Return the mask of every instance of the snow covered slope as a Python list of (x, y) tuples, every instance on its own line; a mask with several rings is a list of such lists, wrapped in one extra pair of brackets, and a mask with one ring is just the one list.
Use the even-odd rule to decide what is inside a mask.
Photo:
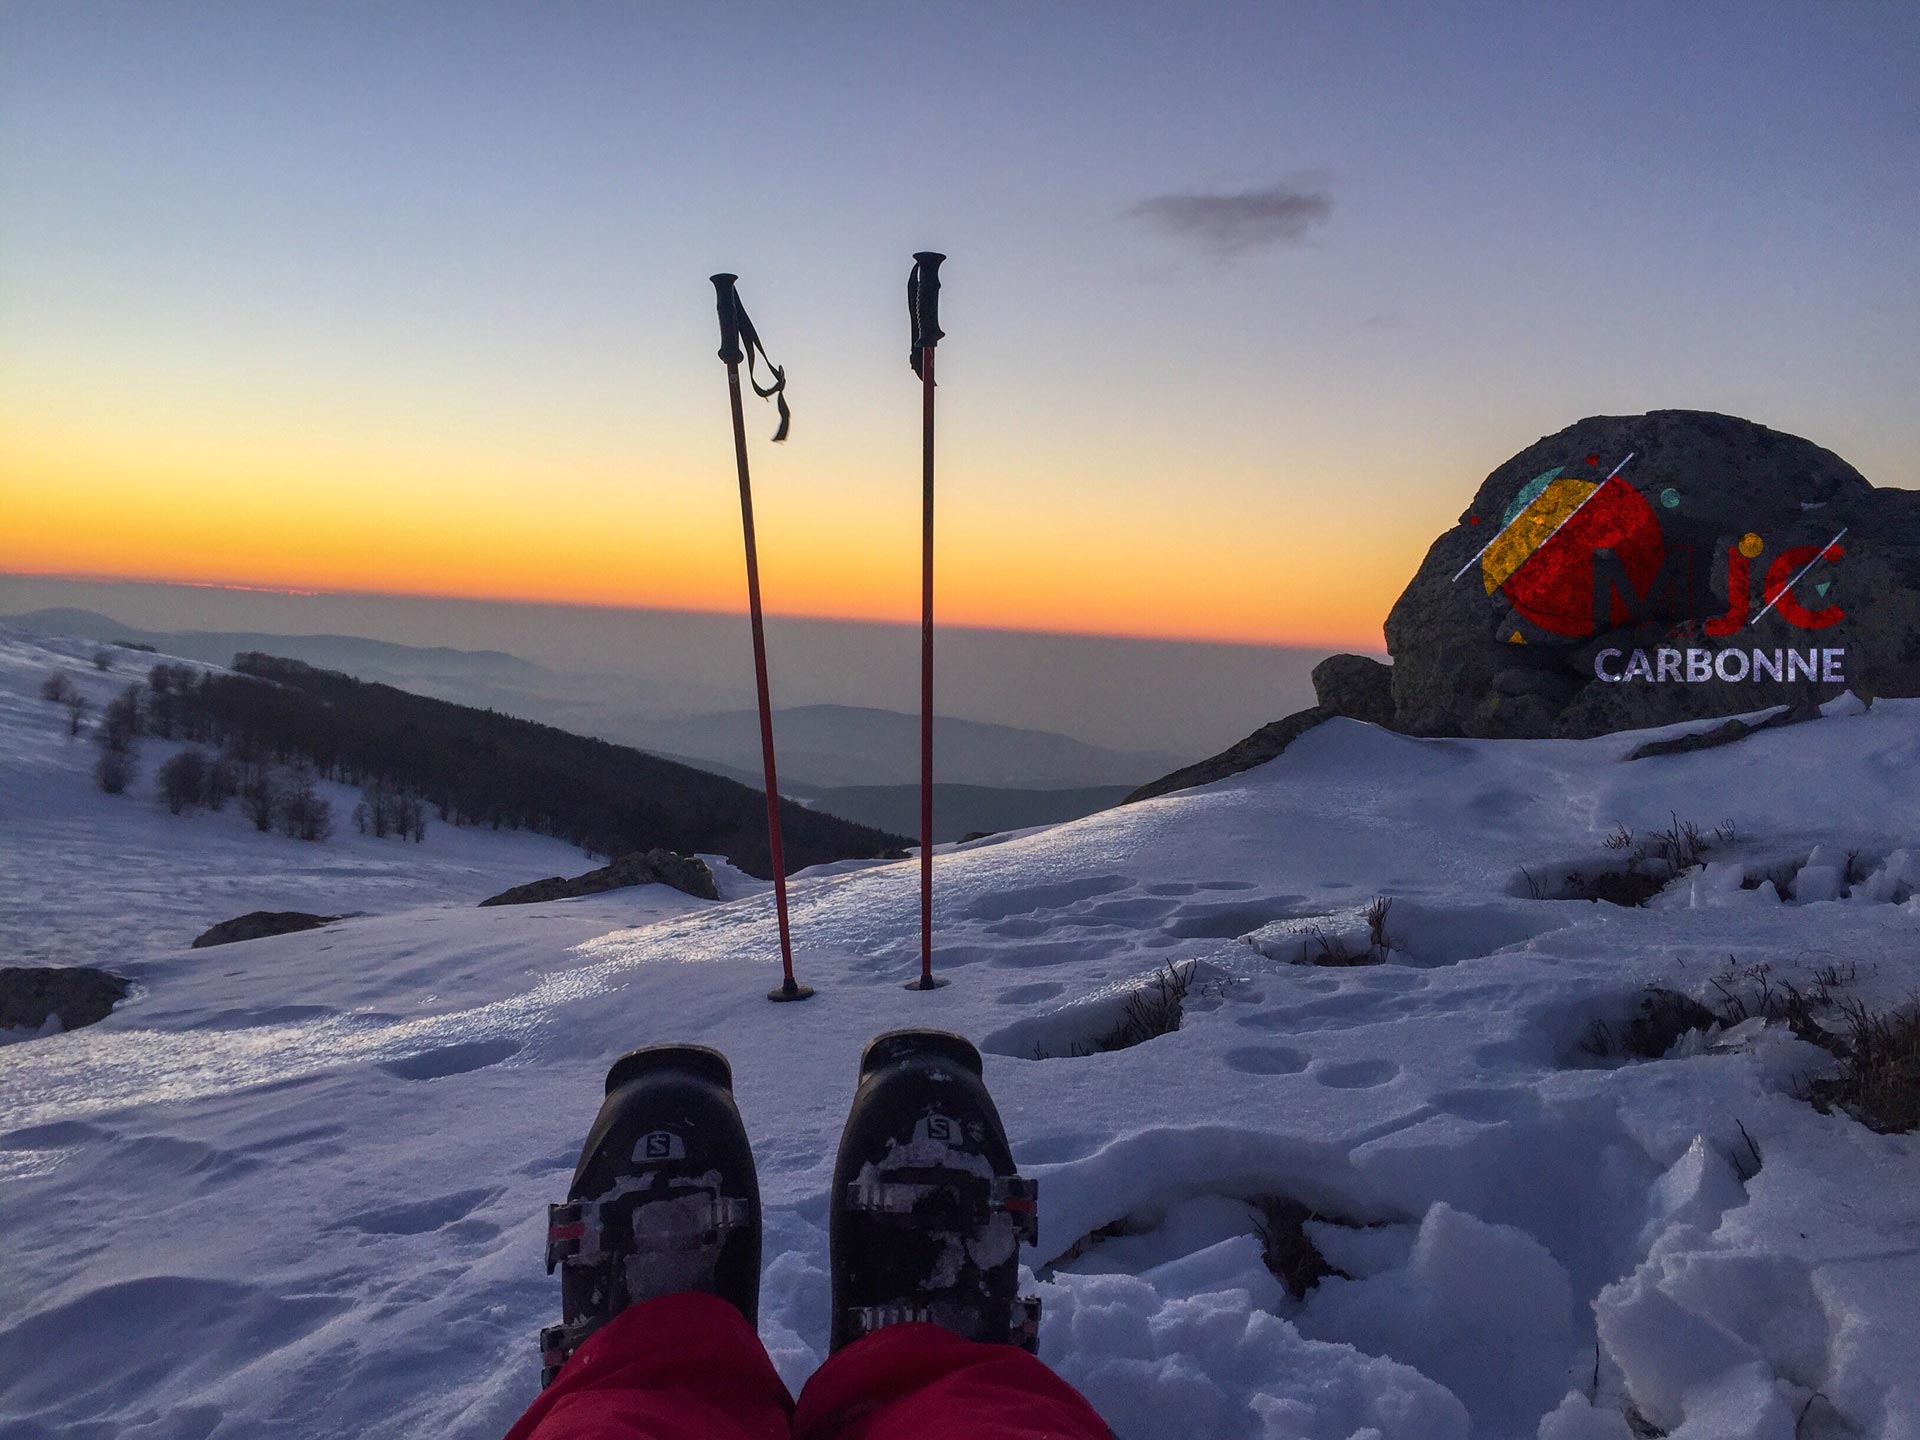
[[(325, 782), (316, 788), (332, 802), (336, 833), (324, 844), (257, 832), (234, 802), (218, 814), (203, 810), (173, 817), (155, 793), (154, 773), (182, 744), (143, 739), (134, 783), (123, 797), (106, 796), (91, 779), (98, 747), (68, 734), (66, 711), (39, 696), (39, 687), (50, 674), (62, 674), (89, 702), (87, 736), (106, 702), (161, 661), (212, 670), (200, 662), (0, 628), (0, 963), (119, 965), (125, 958), (178, 948), (218, 921), (258, 909), (334, 914), (386, 911), (440, 901), (468, 905), (510, 886), (557, 873), (577, 874), (598, 864), (566, 842), (528, 833), (483, 831), (431, 823), (422, 845), (358, 835), (349, 821), (358, 791)], [(96, 651), (108, 655), (112, 668), (102, 672), (92, 661)]]
[[(1920, 1436), (1920, 1136), (1880, 1136), (1792, 1096), (1823, 1053), (1768, 1026), (1627, 1064), (1582, 1049), (1594, 1021), (1624, 1022), (1648, 983), (1708, 996), (1730, 958), (1806, 984), (1819, 966), (1851, 967), (1850, 992), (1884, 1005), (1920, 985), (1920, 702), (1838, 703), (1828, 718), (1697, 753), (1626, 763), (1639, 735), (1580, 742), (1419, 741), (1343, 720), (1317, 727), (1273, 763), (1213, 787), (942, 855), (938, 865), (941, 991), (912, 993), (916, 866), (837, 867), (793, 885), (799, 968), (820, 993), (804, 1006), (765, 1002), (777, 958), (770, 897), (733, 876), (719, 905), (651, 891), (501, 910), (417, 908), (213, 951), (153, 954), (126, 964), (140, 990), (100, 1027), (0, 1049), (1, 1429), (10, 1436), (499, 1436), (535, 1392), (534, 1331), (556, 1315), (557, 1286), (540, 1272), (545, 1201), (561, 1197), (608, 1061), (633, 1044), (688, 1038), (726, 1049), (759, 1161), (768, 1222), (762, 1332), (790, 1384), (804, 1380), (827, 1343), (827, 1183), (861, 1042), (891, 1026), (939, 1024), (976, 1038), (1023, 1168), (1041, 1179), (1042, 1352), (1127, 1436), (1625, 1439), (1628, 1408), (1675, 1437)], [(1608, 831), (1666, 828), (1674, 815), (1733, 832), (1646, 909), (1532, 896), (1609, 860)], [(1181, 1028), (1122, 1051), (1074, 1054), (1110, 1026), (1126, 992), (1169, 962), (1196, 967)], [(1294, 1300), (1263, 1264), (1258, 1227), (1278, 1196), (1312, 1208), (1306, 1230), (1337, 1274)], [(1353, 933), (1374, 896), (1390, 896), (1385, 963), (1335, 968), (1288, 960)], [(1824, 843), (1795, 904), (1740, 876), (1802, 863)], [(1856, 850), (1852, 884), (1825, 861)], [(84, 891), (47, 902), (90, 916)]]

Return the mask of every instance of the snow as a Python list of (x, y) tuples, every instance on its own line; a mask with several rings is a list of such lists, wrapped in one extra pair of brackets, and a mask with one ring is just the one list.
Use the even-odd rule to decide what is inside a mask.
[[(630, 1046), (677, 1038), (724, 1048), (757, 1155), (767, 1223), (761, 1335), (794, 1387), (824, 1358), (828, 1324), (827, 1188), (861, 1043), (883, 1029), (930, 1023), (974, 1037), (1024, 1171), (1040, 1180), (1041, 1244), (1024, 1255), (1046, 1307), (1040, 1350), (1128, 1439), (1161, 1436), (1621, 1440), (1630, 1413), (1679, 1437), (1920, 1437), (1919, 1136), (1880, 1136), (1795, 1096), (1825, 1054), (1769, 1025), (1727, 1028), (1650, 1061), (1599, 1058), (1581, 1047), (1594, 1021), (1624, 1022), (1650, 983), (1712, 1000), (1730, 959), (1805, 986), (1821, 966), (1851, 967), (1845, 993), (1882, 1008), (1920, 988), (1920, 701), (1851, 705), (1720, 748), (1627, 762), (1635, 745), (1688, 727), (1582, 741), (1419, 740), (1332, 720), (1245, 776), (1064, 825), (939, 854), (936, 964), (953, 984), (915, 993), (917, 865), (843, 865), (794, 879), (795, 960), (813, 1001), (768, 1005), (778, 955), (769, 888), (727, 871), (718, 905), (650, 888), (542, 906), (470, 908), (499, 885), (569, 867), (483, 849), (534, 842), (432, 829), (425, 847), (366, 848), (368, 884), (298, 869), (310, 847), (169, 816), (36, 776), (64, 746), (19, 639), (0, 670), (0, 866), (43, 888), (0, 915), (7, 944), (84, 933), (139, 987), (102, 1025), (0, 1048), (0, 1249), (11, 1305), (0, 1321), (0, 1428), (10, 1436), (500, 1435), (536, 1390), (535, 1330), (557, 1317), (557, 1286), (541, 1272), (545, 1202), (561, 1197), (608, 1063)], [(1732, 832), (1644, 909), (1531, 896), (1519, 878), (1618, 863), (1601, 842), (1618, 825), (1647, 836), (1679, 817)], [(188, 909), (161, 888), (173, 860), (200, 890), (193, 924), (259, 905), (245, 887), (371, 913), (311, 933), (188, 952)], [(1163, 966), (1193, 967), (1182, 1027), (1122, 1051), (1073, 1055)], [(1255, 1197), (1297, 1200), (1332, 1274), (1296, 1301), (1263, 1265)], [(1367, 937), (1366, 907), (1389, 896), (1384, 962), (1339, 968), (1297, 963), (1301, 933)], [(82, 867), (15, 819), (90, 845), (91, 865), (148, 873), (143, 888), (73, 884)]]

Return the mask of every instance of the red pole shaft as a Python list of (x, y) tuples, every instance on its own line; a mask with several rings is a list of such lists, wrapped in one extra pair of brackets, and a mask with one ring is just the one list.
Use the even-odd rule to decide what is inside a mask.
[(931, 987), (933, 855), (933, 623), (935, 401), (934, 346), (928, 345), (921, 350), (923, 389), (923, 603), (921, 685), (921, 784), (921, 862), (922, 880), (921, 911), (922, 987)]
[(770, 853), (773, 874), (783, 968), (783, 986), (790, 992), (796, 988), (792, 958), (787, 894), (771, 716), (771, 710), (755, 534), (738, 365), (730, 362), (727, 367), (741, 501), (746, 563), (767, 804)]

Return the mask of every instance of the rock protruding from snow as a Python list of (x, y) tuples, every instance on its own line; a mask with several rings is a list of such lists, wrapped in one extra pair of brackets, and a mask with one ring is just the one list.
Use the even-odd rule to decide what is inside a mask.
[(698, 898), (716, 901), (719, 897), (711, 870), (704, 861), (657, 847), (643, 854), (638, 852), (621, 857), (609, 865), (573, 878), (553, 877), (514, 887), (480, 902), (482, 907), (536, 903), (596, 894), (615, 889), (648, 884), (663, 884)]
[(1394, 715), (1392, 667), (1372, 657), (1354, 654), (1336, 654), (1321, 661), (1314, 667), (1311, 677), (1319, 707), (1329, 713), (1383, 726), (1392, 726)]
[(1218, 781), (1253, 768), (1275, 758), (1303, 734), (1333, 714), (1320, 705), (1270, 723), (1219, 754), (1166, 775), (1135, 790), (1122, 803), (1127, 804)]
[(128, 994), (129, 982), (123, 977), (93, 967), (0, 967), (0, 1030), (43, 1031), (51, 1020), (58, 1020), (60, 1029), (72, 1030), (97, 1023), (111, 1012), (114, 1005)]
[(191, 948), (201, 948), (317, 929), (341, 917), (294, 911), (255, 911), (214, 925), (193, 940)]
[(1736, 717), (1704, 731), (1693, 731), (1679, 736), (1650, 741), (1637, 746), (1626, 758), (1632, 760), (1697, 751), (1734, 743), (1762, 729), (1799, 723), (1819, 717), (1820, 709), (1810, 704), (1800, 704), (1784, 708), (1753, 722)]

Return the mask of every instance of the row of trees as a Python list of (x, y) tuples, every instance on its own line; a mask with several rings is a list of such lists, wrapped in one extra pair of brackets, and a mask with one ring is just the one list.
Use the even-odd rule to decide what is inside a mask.
[[(318, 791), (315, 770), (304, 755), (271, 752), (242, 734), (222, 733), (196, 701), (205, 673), (186, 665), (153, 665), (145, 682), (132, 682), (103, 707), (92, 736), (101, 750), (93, 770), (97, 784), (108, 794), (125, 794), (136, 778), (138, 741), (143, 737), (193, 742), (164, 761), (155, 774), (158, 793), (175, 816), (203, 807), (219, 813), (234, 801), (258, 830), (314, 842), (328, 840), (335, 830), (331, 803)], [(366, 784), (352, 818), (360, 833), (424, 840), (427, 808), (413, 792), (377, 779)], [(70, 738), (82, 735), (91, 703), (58, 671), (41, 684), (42, 698), (66, 708)]]
[[(228, 760), (244, 804), (247, 778), (264, 769), (283, 776), (300, 772), (362, 790), (351, 821), (366, 834), (422, 839), (429, 807), (445, 823), (531, 830), (570, 841), (592, 854), (617, 855), (660, 846), (685, 854), (721, 852), (755, 875), (770, 876), (763, 796), (744, 785), (636, 750), (493, 712), (437, 700), (276, 657), (245, 652), (234, 659), (234, 674), (164, 663), (153, 666), (144, 683), (113, 702), (115, 734), (144, 734), (209, 748), (200, 780), (203, 796), (217, 756)], [(782, 820), (789, 866), (898, 854), (903, 839), (783, 800)], [(192, 764), (177, 781), (182, 809), (195, 803)]]
[(334, 829), (331, 803), (318, 793), (312, 772), (304, 767), (285, 769), (259, 762), (242, 767), (226, 752), (209, 753), (196, 747), (179, 751), (160, 766), (157, 776), (159, 788), (172, 814), (180, 815), (200, 806), (219, 812), (231, 800), (237, 800), (242, 810), (261, 833), (276, 827), (289, 838), (318, 842), (330, 838)]

